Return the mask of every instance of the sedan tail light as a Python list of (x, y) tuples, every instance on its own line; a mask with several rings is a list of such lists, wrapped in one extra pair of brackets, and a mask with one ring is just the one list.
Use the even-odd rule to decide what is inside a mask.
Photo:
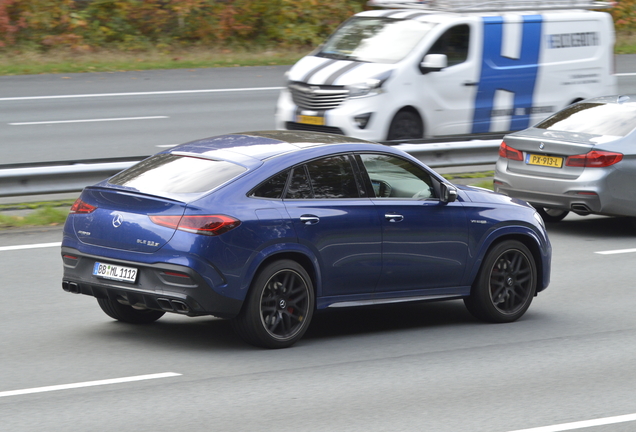
[(511, 147), (506, 144), (503, 140), (499, 150), (499, 155), (500, 157), (518, 161), (523, 161), (523, 154), (522, 152)]
[(197, 234), (213, 236), (219, 235), (229, 231), (239, 226), (241, 222), (237, 219), (224, 215), (193, 215), (177, 216), (155, 215), (150, 217), (151, 221), (156, 224), (170, 228)]
[(91, 213), (97, 209), (97, 207), (89, 204), (83, 201), (79, 198), (78, 198), (71, 207), (69, 213), (72, 214), (87, 214)]
[(600, 151), (594, 150), (584, 154), (569, 156), (566, 160), (565, 165), (575, 167), (586, 167), (590, 168), (595, 167), (605, 167), (610, 166), (619, 162), (623, 159), (623, 154), (614, 152)]

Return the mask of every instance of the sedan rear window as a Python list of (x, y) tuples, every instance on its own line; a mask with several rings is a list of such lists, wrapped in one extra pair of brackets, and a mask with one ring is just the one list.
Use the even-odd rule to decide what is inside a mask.
[(551, 130), (584, 133), (598, 135), (623, 137), (636, 128), (636, 104), (594, 103), (585, 103), (576, 104), (559, 112), (540, 123), (535, 126), (537, 128)]
[(109, 183), (136, 189), (141, 192), (154, 195), (203, 193), (211, 190), (232, 179), (247, 170), (243, 167), (226, 161), (206, 159), (187, 156), (167, 154), (158, 154), (147, 159), (116, 175), (110, 179)]

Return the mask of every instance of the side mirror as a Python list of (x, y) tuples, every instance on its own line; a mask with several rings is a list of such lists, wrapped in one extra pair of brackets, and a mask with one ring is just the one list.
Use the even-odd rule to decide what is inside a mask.
[(441, 195), (440, 200), (441, 202), (448, 203), (456, 201), (458, 194), (457, 189), (453, 186), (447, 183), (440, 183), (440, 189)]
[(436, 72), (441, 70), (447, 67), (448, 61), (446, 54), (427, 54), (424, 58), (419, 67), (422, 74), (426, 74), (430, 72)]

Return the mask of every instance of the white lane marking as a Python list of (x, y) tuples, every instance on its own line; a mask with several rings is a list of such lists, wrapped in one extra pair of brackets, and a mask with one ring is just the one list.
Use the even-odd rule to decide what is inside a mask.
[(40, 248), (57, 247), (61, 246), (61, 242), (53, 242), (51, 243), (28, 244), (24, 245), (4, 246), (0, 246), (0, 251), (9, 251), (16, 250), (33, 249)]
[(616, 73), (618, 74), (614, 74), (617, 76), (636, 76), (636, 73)]
[(512, 432), (559, 432), (592, 427), (626, 422), (636, 421), (636, 414), (627, 414), (629, 415), (624, 415), (597, 419), (574, 422), (548, 426), (511, 431)]
[(71, 123), (94, 122), (118, 121), (135, 120), (161, 119), (169, 118), (168, 116), (148, 116), (144, 117), (138, 117), (116, 118), (94, 119), (66, 120), (60, 121), (45, 121), (31, 122), (27, 122), (7, 123), (10, 125), (28, 125), (51, 124)]
[(121, 93), (89, 94), (67, 95), (36, 96), (26, 97), (10, 97), (0, 98), (0, 101), (38, 100), (47, 99), (80, 98), (103, 97), (134, 96), (168, 95), (177, 94), (215, 93), (228, 92), (239, 92), (280, 90), (284, 87), (258, 87), (256, 88), (239, 88), (217, 89), (186, 90), (174, 91), (135, 92)]
[(164, 148), (169, 148), (174, 147), (180, 144), (167, 144), (165, 145), (158, 145), (155, 147)]
[(604, 251), (600, 251), (594, 252), (597, 254), (606, 255), (619, 254), (628, 253), (632, 253), (636, 252), (636, 248), (632, 248), (630, 249), (612, 250)]
[(0, 392), (0, 397), (4, 397), (29, 394), (45, 392), (79, 388), (122, 383), (172, 377), (181, 376), (182, 374), (170, 372), (163, 373), (135, 376), (102, 380), (50, 386), (10, 391)]

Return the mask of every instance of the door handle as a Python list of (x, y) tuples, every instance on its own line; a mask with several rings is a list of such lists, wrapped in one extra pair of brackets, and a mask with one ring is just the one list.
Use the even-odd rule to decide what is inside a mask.
[(300, 222), (306, 225), (311, 225), (316, 224), (319, 222), (319, 218), (317, 216), (311, 215), (304, 215), (300, 216)]
[(464, 86), (476, 86), (480, 83), (476, 82), (471, 82), (467, 81), (462, 84)]
[(404, 216), (403, 215), (395, 214), (385, 214), (385, 218), (390, 222), (401, 222), (404, 218)]

